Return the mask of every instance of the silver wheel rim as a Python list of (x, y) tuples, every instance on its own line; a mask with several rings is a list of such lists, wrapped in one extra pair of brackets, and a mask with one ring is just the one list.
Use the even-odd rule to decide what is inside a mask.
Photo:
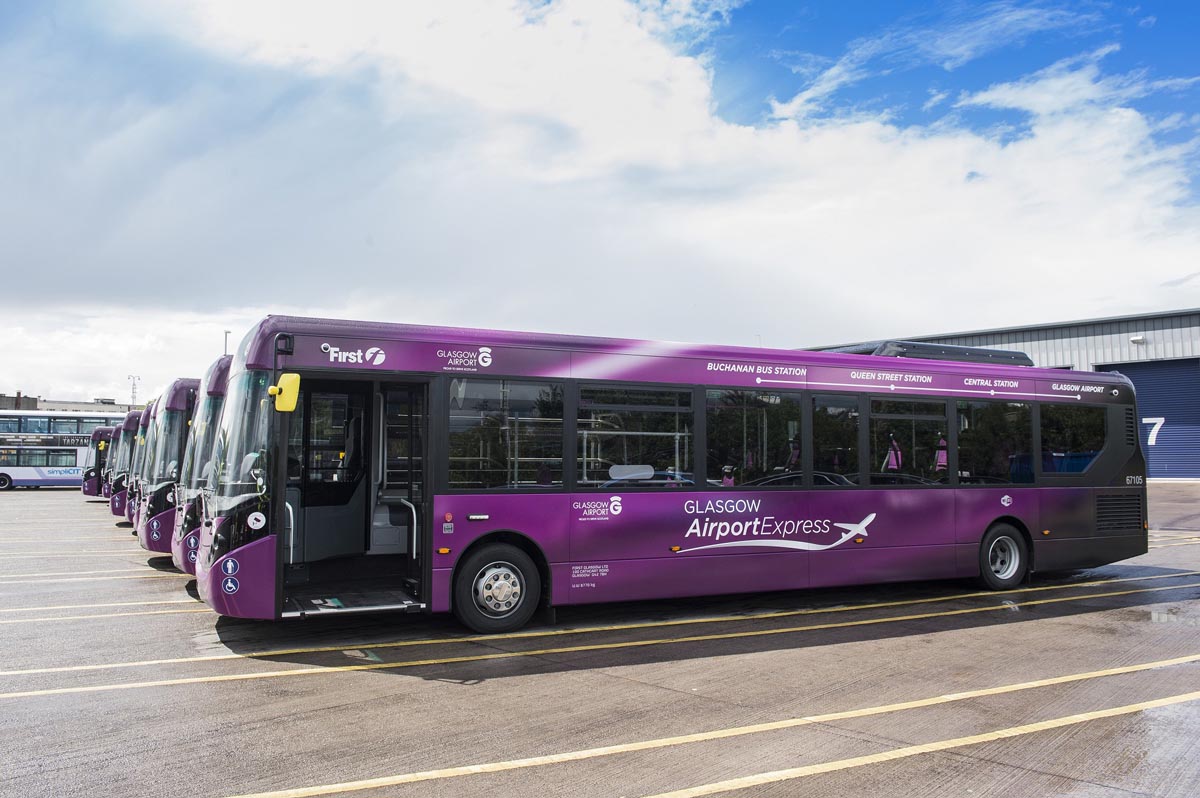
[(508, 562), (492, 562), (481, 568), (474, 579), (472, 592), (477, 607), (487, 615), (494, 618), (504, 618), (514, 613), (522, 604), (525, 590), (524, 582), (519, 570)]
[(1020, 554), (1015, 542), (1011, 537), (1002, 536), (993, 541), (989, 549), (988, 556), (990, 569), (994, 576), (1002, 581), (1012, 578), (1016, 573), (1020, 565)]

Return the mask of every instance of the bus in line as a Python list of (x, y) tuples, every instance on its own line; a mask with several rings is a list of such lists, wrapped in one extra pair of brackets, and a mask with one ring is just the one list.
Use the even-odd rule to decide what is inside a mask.
[(89, 445), (83, 466), (83, 472), (81, 490), (84, 496), (101, 496), (103, 491), (103, 473), (106, 467), (107, 456), (114, 430), (112, 426), (96, 427), (92, 432)]
[(199, 379), (179, 378), (170, 383), (156, 402), (148, 441), (153, 440), (152, 448), (148, 442), (139, 494), (139, 505), (136, 511), (135, 530), (142, 548), (154, 552), (169, 553), (175, 522), (176, 504), (176, 485), (185, 451), (189, 427), (196, 401)]
[(995, 353), (936, 347), (918, 358), (669, 343), (379, 323), (268, 316), (246, 334), (231, 365), (196, 567), (199, 596), (221, 615), (269, 619), (367, 611), (452, 612), (471, 630), (488, 634), (520, 628), (540, 607), (974, 576), (991, 589), (1011, 589), (1035, 572), (1098, 566), (1147, 552), (1146, 466), (1139, 442), (1133, 385), (1121, 374), (1068, 372), (983, 360)]
[(132, 459), (138, 433), (140, 418), (143, 411), (135, 410), (128, 412), (118, 426), (119, 433), (114, 439), (114, 450), (109, 460), (110, 466), (108, 478), (110, 499), (110, 511), (114, 516), (123, 517), (125, 512)]
[(83, 413), (66, 411), (0, 410), (0, 491), (18, 487), (37, 488), (48, 486), (81, 487), (83, 471), (93, 431), (98, 427), (115, 423), (122, 415), (107, 413)]
[(195, 564), (198, 554), (200, 526), (202, 521), (201, 497), (212, 473), (212, 452), (224, 402), (227, 378), (232, 356), (224, 355), (210, 365), (199, 385), (195, 409), (190, 426), (175, 499), (177, 509), (171, 543), (172, 561), (178, 569), (189, 574), (195, 574)]
[(147, 455), (152, 450), (154, 429), (152, 421), (157, 401), (155, 397), (149, 401), (139, 417), (137, 434), (134, 442), (127, 485), (127, 494), (124, 514), (125, 522), (135, 527), (132, 534), (136, 534), (136, 511), (140, 502), (140, 492)]

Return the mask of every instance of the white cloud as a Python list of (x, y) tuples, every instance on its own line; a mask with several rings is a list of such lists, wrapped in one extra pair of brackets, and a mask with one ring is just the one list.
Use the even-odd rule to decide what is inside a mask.
[[(0, 358), (4, 387), (64, 397), (127, 394), (126, 373), (141, 373), (145, 390), (182, 372), (195, 376), (220, 353), (221, 329), (242, 333), (256, 316), (285, 309), (355, 318), (721, 343), (790, 347), (1199, 305), (1200, 283), (1162, 284), (1193, 273), (1200, 256), (1200, 219), (1187, 185), (1195, 154), (1156, 142), (1157, 123), (1125, 105), (1131, 97), (1176, 84), (1104, 74), (1094, 53), (961, 99), (959, 105), (1034, 110), (1029, 131), (1012, 141), (940, 121), (936, 126), (901, 128), (881, 118), (786, 119), (755, 127), (725, 123), (715, 113), (708, 65), (683, 53), (671, 14), (613, 3), (495, 4), (359, 4), (351, 15), (320, 4), (292, 3), (106, 7), (111, 28), (131, 40), (198, 49), (182, 90), (113, 90), (103, 69), (47, 77), (57, 63), (31, 45), (0, 50), (8, 75), (36, 56), (41, 69), (0, 89), (0, 163), (5, 167), (0, 202), (6, 221), (0, 263), (13, 264), (11, 291), (21, 291)], [(59, 299), (28, 277), (42, 273), (78, 287), (102, 274), (105, 290), (88, 301)], [(690, 42), (704, 26), (692, 20), (683, 35)]]

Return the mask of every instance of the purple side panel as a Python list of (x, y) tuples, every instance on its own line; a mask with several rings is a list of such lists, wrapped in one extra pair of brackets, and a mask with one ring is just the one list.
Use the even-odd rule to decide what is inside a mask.
[(102, 487), (102, 494), (103, 498), (107, 499), (111, 499), (111, 483), (105, 481)]
[(83, 494), (87, 496), (97, 496), (100, 492), (100, 481), (99, 477), (94, 477), (83, 481), (81, 489)]
[(173, 534), (176, 508), (172, 507), (149, 519), (142, 519), (137, 529), (139, 541), (144, 549), (154, 552), (165, 553), (171, 552), (170, 545)]
[(110, 511), (112, 515), (120, 517), (126, 515), (126, 504), (128, 496), (128, 489), (123, 489), (112, 495), (110, 499)]
[(246, 618), (275, 619), (277, 536), (269, 535), (219, 558), (210, 568), (202, 561), (196, 565), (197, 586), (201, 597), (216, 613)]
[(127, 490), (124, 511), (123, 513), (126, 521), (133, 523), (134, 521), (134, 511), (139, 503), (137, 499), (136, 493)]

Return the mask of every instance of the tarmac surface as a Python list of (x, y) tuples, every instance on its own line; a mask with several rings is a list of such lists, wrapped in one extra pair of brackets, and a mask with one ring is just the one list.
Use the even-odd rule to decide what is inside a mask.
[(556, 626), (536, 625), (512, 635), (472, 636), (448, 617), (377, 615), (270, 623), (218, 618), (194, 598), (194, 584), (161, 556), (149, 556), (101, 504), (71, 489), (0, 492), (0, 795), (5, 796), (423, 796), (795, 796), (1200, 796), (1200, 484), (1155, 484), (1150, 487), (1151, 551), (1137, 559), (1085, 571), (1038, 576), (1019, 590), (989, 593), (968, 582), (950, 581), (559, 609)]

